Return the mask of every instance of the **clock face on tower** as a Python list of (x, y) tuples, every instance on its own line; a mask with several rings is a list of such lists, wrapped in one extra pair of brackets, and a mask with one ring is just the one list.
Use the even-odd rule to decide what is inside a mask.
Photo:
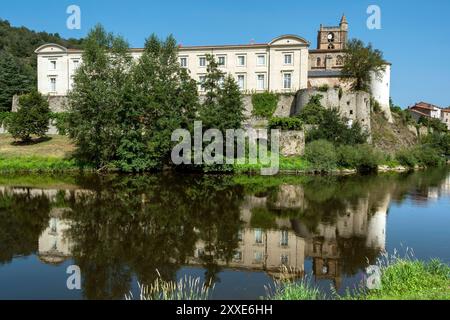
[(329, 42), (333, 42), (334, 40), (334, 34), (333, 33), (329, 33), (327, 37), (327, 38)]

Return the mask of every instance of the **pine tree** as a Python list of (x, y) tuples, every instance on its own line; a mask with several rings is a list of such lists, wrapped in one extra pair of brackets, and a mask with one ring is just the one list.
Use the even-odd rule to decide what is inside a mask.
[(32, 83), (33, 76), (30, 71), (25, 68), (20, 62), (19, 60), (10, 54), (2, 51), (0, 54), (0, 111), (10, 111), (12, 104), (12, 100), (14, 95), (28, 92), (33, 89), (33, 81)]
[(208, 64), (207, 73), (205, 80), (201, 85), (205, 93), (205, 99), (201, 107), (200, 117), (206, 130), (213, 128), (221, 131), (225, 134), (226, 129), (236, 129), (241, 128), (242, 124), (245, 119), (244, 112), (244, 107), (241, 93), (238, 85), (231, 75), (225, 76), (225, 74), (219, 70), (217, 63), (212, 55), (208, 55), (207, 60)]

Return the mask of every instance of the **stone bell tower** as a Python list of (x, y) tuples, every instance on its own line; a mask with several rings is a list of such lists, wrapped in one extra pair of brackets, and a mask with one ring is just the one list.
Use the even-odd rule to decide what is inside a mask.
[(321, 25), (318, 34), (318, 39), (317, 43), (318, 43), (317, 49), (322, 50), (342, 50), (344, 49), (348, 39), (348, 31), (349, 25), (345, 16), (343, 15), (340, 22), (340, 26), (325, 26)]

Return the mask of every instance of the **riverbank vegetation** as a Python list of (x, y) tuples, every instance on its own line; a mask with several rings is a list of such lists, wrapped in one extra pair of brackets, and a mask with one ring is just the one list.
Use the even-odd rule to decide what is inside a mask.
[[(256, 164), (214, 165), (191, 165), (175, 166), (171, 160), (173, 147), (181, 141), (172, 141), (172, 134), (177, 128), (193, 134), (195, 121), (202, 121), (204, 134), (210, 128), (218, 129), (223, 135), (227, 129), (241, 129), (245, 119), (243, 97), (235, 80), (221, 71), (213, 56), (204, 57), (207, 71), (199, 83), (192, 79), (184, 68), (179, 65), (177, 43), (173, 37), (162, 40), (153, 35), (148, 38), (142, 56), (137, 60), (132, 59), (127, 42), (122, 38), (106, 32), (101, 26), (96, 26), (83, 42), (84, 50), (83, 63), (74, 76), (74, 87), (69, 96), (68, 112), (58, 114), (50, 113), (45, 98), (35, 91), (20, 97), (18, 113), (0, 112), (0, 121), (13, 136), (22, 142), (12, 142), (10, 148), (3, 147), (0, 157), (0, 170), (60, 170), (76, 167), (107, 171), (117, 171), (133, 173), (173, 168), (185, 171), (228, 173), (252, 173), (265, 167), (263, 158)], [(445, 163), (450, 153), (449, 133), (441, 127), (435, 128), (432, 123), (428, 123), (429, 137), (421, 137), (419, 144), (407, 144), (404, 148), (390, 152), (378, 147), (388, 134), (375, 129), (372, 138), (362, 123), (344, 118), (337, 109), (329, 109), (322, 106), (320, 94), (313, 97), (297, 116), (286, 118), (272, 117), (279, 98), (275, 93), (259, 93), (251, 95), (255, 116), (269, 118), (268, 129), (304, 130), (306, 135), (306, 150), (304, 156), (280, 157), (279, 161), (280, 171), (288, 173), (376, 172), (381, 165), (387, 170), (398, 167), (409, 168), (438, 166)], [(362, 70), (354, 70), (354, 89), (365, 90), (368, 86), (367, 71), (382, 72), (382, 54), (371, 47), (366, 47), (360, 42), (353, 40), (349, 59), (362, 59), (361, 55), (371, 57)], [(49, 119), (61, 134), (69, 137), (68, 143), (72, 148), (70, 156), (54, 156), (45, 146)], [(36, 145), (35, 152), (29, 156), (21, 151), (21, 144), (28, 146)], [(377, 119), (382, 115), (373, 107), (372, 118)], [(210, 148), (211, 154), (216, 160), (220, 151)], [(203, 90), (204, 96), (199, 96), (198, 89)], [(393, 107), (397, 114), (405, 114)], [(193, 158), (191, 153), (185, 157)]]
[(380, 273), (381, 276), (377, 284), (376, 289), (369, 290), (363, 282), (360, 287), (352, 292), (349, 289), (346, 294), (342, 295), (335, 293), (330, 297), (326, 297), (321, 294), (319, 289), (309, 282), (304, 280), (297, 283), (289, 280), (277, 283), (274, 292), (269, 295), (269, 298), (275, 300), (322, 300), (326, 299), (341, 300), (450, 300), (450, 266), (438, 260), (433, 260), (426, 262), (407, 257), (405, 258), (386, 258), (386, 255), (383, 261), (379, 261)]

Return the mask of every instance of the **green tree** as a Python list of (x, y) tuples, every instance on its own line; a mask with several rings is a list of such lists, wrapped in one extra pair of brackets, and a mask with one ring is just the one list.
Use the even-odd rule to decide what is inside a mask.
[(67, 48), (82, 48), (83, 39), (63, 39), (57, 34), (51, 34), (44, 32), (35, 32), (23, 27), (13, 27), (8, 21), (0, 19), (0, 111), (9, 111), (11, 107), (11, 102), (13, 95), (25, 93), (30, 91), (36, 87), (37, 69), (37, 61), (35, 51), (39, 46), (48, 43), (55, 43), (63, 46)]
[(12, 55), (6, 52), (0, 52), (0, 111), (10, 111), (11, 109), (13, 96), (17, 94), (22, 94), (31, 91), (33, 87), (33, 76), (30, 70), (25, 68), (20, 61)]
[(8, 125), (8, 132), (16, 139), (20, 139), (24, 142), (30, 141), (33, 134), (39, 137), (44, 137), (48, 131), (50, 118), (51, 114), (48, 102), (40, 93), (34, 90), (30, 94), (22, 95), (19, 99), (19, 108), (17, 113), (13, 113)]
[(205, 93), (205, 99), (201, 107), (200, 113), (200, 117), (203, 122), (204, 127), (208, 129), (211, 128), (218, 129), (224, 133), (227, 129), (240, 129), (245, 118), (244, 111), (245, 110), (240, 90), (238, 85), (231, 75), (225, 76), (225, 74), (219, 70), (217, 63), (212, 55), (208, 55), (207, 60), (208, 64), (207, 73), (205, 80), (201, 85)]
[(304, 107), (298, 116), (298, 118), (302, 120), (304, 123), (313, 125), (317, 125), (323, 122), (323, 116), (324, 110), (325, 110), (321, 104), (321, 100), (323, 96), (319, 94), (318, 94), (311, 97), (309, 102)]
[(75, 75), (74, 80), (74, 87), (69, 96), (69, 134), (77, 146), (76, 157), (83, 163), (89, 163), (98, 168), (104, 167), (117, 159), (117, 150), (123, 133), (122, 128), (123, 114), (128, 106), (132, 95), (130, 91), (130, 76), (128, 71), (132, 66), (132, 59), (128, 51), (128, 44), (122, 39), (106, 32), (103, 27), (98, 25), (89, 34), (86, 40), (85, 50), (83, 54), (83, 63)]
[(322, 96), (318, 95), (312, 97), (310, 101), (301, 112), (298, 116), (301, 120), (308, 124), (315, 124), (314, 128), (307, 132), (306, 138), (308, 143), (315, 140), (327, 140), (337, 145), (345, 144), (350, 145), (363, 144), (367, 142), (368, 136), (367, 132), (362, 128), (358, 121), (356, 121), (349, 125), (349, 120), (342, 117), (337, 109), (327, 109), (322, 106), (320, 100)]
[(383, 57), (383, 53), (379, 50), (373, 48), (371, 44), (366, 45), (361, 40), (353, 39), (346, 44), (344, 63), (342, 70), (342, 77), (346, 79), (350, 84), (353, 91), (363, 91), (370, 92), (371, 79), (371, 74), (374, 73), (379, 78), (384, 70), (385, 72), (386, 62)]
[(128, 45), (123, 39), (108, 33), (100, 25), (90, 32), (85, 42), (85, 48), (82, 65), (75, 76), (74, 88), (70, 95), (69, 132), (77, 147), (76, 155), (80, 161), (91, 164), (98, 168), (112, 166), (126, 172), (135, 172), (161, 168), (168, 162), (173, 144), (171, 134), (175, 129), (192, 127), (198, 102), (197, 85), (189, 76), (186, 70), (179, 65), (176, 40), (171, 35), (163, 42), (153, 35), (147, 40), (142, 57), (135, 63), (131, 57)]
[[(142, 156), (145, 160), (147, 168), (161, 168), (163, 164), (168, 164), (173, 143), (171, 139), (172, 132), (178, 128), (192, 130), (198, 107), (198, 94), (196, 82), (191, 79), (186, 69), (181, 67), (178, 62), (178, 46), (172, 35), (163, 41), (152, 35), (147, 40), (143, 54), (133, 71), (133, 83), (137, 84), (134, 93), (136, 103), (132, 109), (127, 109), (129, 113), (134, 112), (134, 116), (130, 118), (136, 128), (124, 123), (125, 136), (135, 136), (137, 130), (143, 130), (139, 137), (134, 137), (137, 141), (142, 137), (142, 141), (138, 143), (140, 147)], [(133, 161), (134, 156), (132, 151), (127, 161)], [(134, 120), (137, 115), (140, 120), (139, 124)], [(128, 148), (122, 145), (122, 151)]]
[(325, 140), (318, 140), (308, 144), (306, 147), (305, 154), (306, 159), (312, 164), (313, 168), (319, 171), (328, 171), (335, 168), (337, 165), (338, 159), (334, 145), (330, 142)]

